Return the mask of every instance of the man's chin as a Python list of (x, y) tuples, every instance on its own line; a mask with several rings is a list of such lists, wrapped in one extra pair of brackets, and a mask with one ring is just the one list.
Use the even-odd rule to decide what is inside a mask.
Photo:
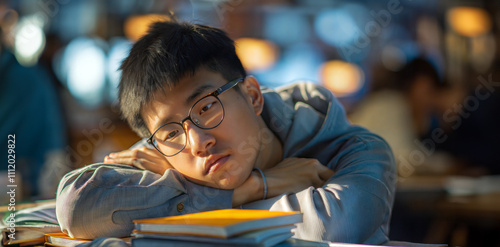
[(224, 189), (228, 190), (236, 188), (243, 184), (246, 180), (250, 176), (251, 170), (247, 171), (248, 170), (243, 169), (243, 166), (239, 166), (234, 162), (229, 161), (225, 166), (221, 169), (210, 175), (206, 179), (200, 180), (194, 179), (188, 177), (188, 180), (198, 184), (219, 189)]
[(237, 169), (225, 169), (220, 172), (217, 176), (214, 176), (214, 184), (217, 184), (219, 189), (234, 189), (242, 185), (248, 177), (249, 177), (250, 173), (246, 174), (246, 173), (241, 167), (237, 167)]
[(239, 179), (239, 176), (230, 176), (229, 174), (225, 173), (226, 174), (222, 174), (216, 178), (212, 178), (212, 180), (210, 181), (205, 181), (194, 179), (195, 178), (185, 177), (191, 182), (205, 186), (214, 188), (218, 189), (222, 189), (229, 190), (234, 189), (240, 186), (244, 181), (244, 179)]
[(243, 183), (238, 181), (234, 182), (231, 182), (222, 180), (221, 182), (220, 180), (217, 188), (221, 189), (230, 190), (234, 189), (238, 187)]

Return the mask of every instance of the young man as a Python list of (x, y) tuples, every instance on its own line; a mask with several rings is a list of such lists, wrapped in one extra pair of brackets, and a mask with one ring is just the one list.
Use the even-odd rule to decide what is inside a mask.
[(63, 230), (74, 237), (85, 238), (129, 235), (133, 228), (132, 219), (184, 214), (232, 207), (292, 211), (301, 211), (304, 216), (303, 223), (298, 226), (295, 237), (312, 240), (325, 240), (342, 242), (381, 243), (387, 241), (388, 227), (394, 195), (394, 161), (389, 147), (382, 139), (362, 128), (350, 125), (341, 106), (328, 90), (313, 84), (301, 83), (276, 91), (261, 88), (255, 78), (247, 75), (235, 53), (233, 41), (221, 30), (207, 26), (170, 22), (153, 24), (148, 34), (136, 43), (121, 68), (123, 72), (119, 92), (121, 110), (131, 127), (146, 140), (142, 147), (111, 154), (105, 160), (105, 164), (93, 164), (67, 174), (60, 183), (57, 198), (57, 216)]

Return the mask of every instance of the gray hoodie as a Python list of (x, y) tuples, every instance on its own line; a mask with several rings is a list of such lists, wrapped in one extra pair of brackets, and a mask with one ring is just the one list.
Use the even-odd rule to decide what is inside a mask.
[[(311, 83), (299, 83), (279, 90), (263, 89), (265, 103), (262, 116), (268, 127), (276, 134), (283, 144), (283, 158), (296, 157), (317, 159), (336, 173), (320, 188), (311, 187), (297, 193), (290, 193), (244, 205), (241, 208), (266, 209), (284, 211), (301, 211), (304, 215), (303, 222), (297, 226), (294, 237), (310, 240), (378, 244), (388, 242), (389, 223), (395, 191), (395, 163), (389, 146), (378, 136), (360, 127), (350, 125), (341, 105), (328, 90)], [(231, 208), (233, 191), (205, 187), (186, 180), (181, 174), (174, 170), (167, 170), (163, 176), (124, 165), (93, 164), (69, 173), (61, 180), (57, 195), (57, 217), (62, 229), (71, 236), (79, 238), (120, 237), (129, 235), (133, 228), (132, 220), (136, 219), (184, 214), (217, 209)]]

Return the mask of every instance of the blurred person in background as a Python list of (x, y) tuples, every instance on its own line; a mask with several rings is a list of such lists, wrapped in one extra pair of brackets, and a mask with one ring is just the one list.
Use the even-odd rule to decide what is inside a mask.
[(441, 84), (441, 80), (434, 66), (424, 58), (418, 57), (406, 64), (385, 87), (379, 88), (371, 93), (355, 107), (349, 118), (353, 124), (363, 126), (384, 138), (389, 144), (393, 150), (398, 167), (399, 176), (407, 177), (427, 168), (442, 170), (439, 168), (426, 166), (430, 159), (422, 160), (412, 156), (412, 151), (418, 151), (428, 158), (430, 150), (424, 150), (425, 146), (420, 141), (431, 129), (437, 93)]
[(500, 60), (497, 60), (492, 67), (492, 72), (477, 76), (471, 76), (468, 82), (468, 87), (458, 86), (442, 88), (439, 92), (437, 108), (437, 112), (442, 118), (440, 122), (440, 127), (445, 130), (447, 137), (446, 141), (437, 144), (436, 149), (442, 151), (447, 152), (454, 158), (453, 162), (455, 167), (454, 172), (461, 175), (475, 176), (500, 174), (500, 157), (497, 152), (500, 146), (500, 89)]
[[(63, 119), (61, 106), (57, 89), (48, 72), (38, 65), (27, 67), (22, 66), (10, 50), (12, 42), (12, 34), (18, 18), (17, 13), (9, 8), (5, 2), (0, 2), (0, 117), (1, 121), (0, 130), (0, 135), (7, 144), (7, 135), (15, 135), (15, 183), (18, 189), (16, 195), (18, 201), (23, 200), (47, 198), (54, 198), (57, 185), (60, 178), (64, 173), (66, 156), (64, 150), (66, 146), (66, 138), (65, 123)], [(7, 174), (1, 176), (2, 184), (6, 184)], [(0, 167), (3, 173), (7, 172), (7, 165)], [(8, 201), (2, 200), (2, 204)]]

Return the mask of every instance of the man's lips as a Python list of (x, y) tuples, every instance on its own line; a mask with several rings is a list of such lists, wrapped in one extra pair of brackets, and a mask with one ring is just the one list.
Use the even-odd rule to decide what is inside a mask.
[(227, 156), (215, 156), (211, 157), (207, 160), (205, 165), (204, 167), (204, 171), (205, 175), (210, 173), (214, 173), (216, 171), (225, 164), (228, 159), (229, 159), (229, 155), (225, 155)]

